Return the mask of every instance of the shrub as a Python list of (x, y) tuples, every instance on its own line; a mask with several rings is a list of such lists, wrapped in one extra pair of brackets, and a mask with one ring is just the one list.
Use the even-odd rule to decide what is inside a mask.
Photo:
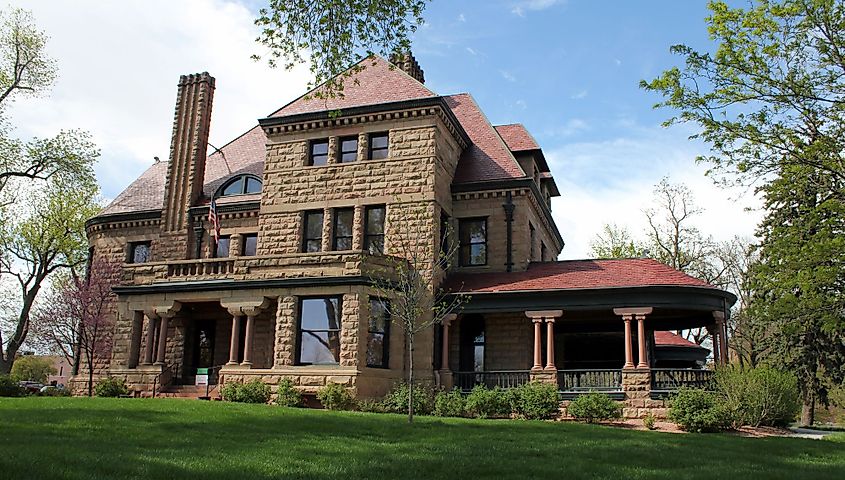
[(362, 412), (375, 413), (389, 413), (381, 401), (370, 399), (364, 399), (357, 402), (357, 409)]
[(318, 390), (316, 397), (326, 409), (333, 410), (349, 410), (354, 406), (354, 402), (352, 396), (348, 390), (342, 385), (329, 382), (328, 384)]
[(460, 417), (464, 415), (466, 406), (465, 396), (457, 388), (450, 391), (441, 391), (436, 394), (434, 401), (434, 414), (441, 417)]
[[(382, 401), (385, 411), (392, 413), (408, 413), (408, 404), (409, 388), (407, 383), (402, 382), (395, 385)], [(415, 414), (426, 415), (431, 414), (434, 408), (434, 390), (430, 385), (425, 383), (419, 384), (415, 383), (413, 391), (413, 404)]]
[(467, 396), (465, 400), (465, 410), (467, 415), (478, 418), (495, 418), (508, 417), (511, 412), (511, 395), (507, 391), (497, 387), (490, 389), (482, 385), (476, 385)]
[(719, 402), (717, 394), (700, 389), (682, 388), (672, 397), (669, 413), (669, 418), (677, 424), (683, 431), (700, 432), (714, 431), (725, 428), (730, 424), (730, 417), (725, 409)]
[(0, 375), (0, 397), (19, 397), (24, 395), (25, 393), (24, 389), (19, 386), (18, 382), (14, 380), (11, 376), (7, 375)]
[(786, 425), (793, 421), (798, 413), (799, 405), (799, 395), (796, 377), (792, 374), (767, 367), (743, 368), (736, 366), (727, 366), (716, 371), (714, 383), (723, 403), (723, 407), (732, 426), (737, 427), (743, 425), (759, 426), (764, 425)]
[(595, 392), (590, 392), (585, 394), (580, 395), (570, 403), (567, 409), (568, 413), (578, 420), (584, 421), (588, 423), (617, 419), (621, 417), (622, 406), (606, 394)]
[(539, 382), (532, 382), (523, 385), (513, 391), (511, 399), (512, 403), (512, 410), (516, 413), (527, 419), (546, 419), (555, 417), (559, 412), (560, 406), (557, 385)]
[(129, 391), (123, 379), (111, 377), (106, 377), (99, 380), (95, 386), (94, 392), (97, 397), (118, 397), (122, 395), (128, 395)]
[(288, 407), (302, 407), (304, 403), (303, 397), (293, 384), (293, 383), (290, 379), (284, 378), (279, 381), (275, 403), (278, 405)]
[(648, 413), (643, 419), (643, 425), (649, 430), (654, 430), (656, 427), (656, 418), (652, 413)]
[(39, 393), (40, 396), (51, 397), (71, 397), (71, 391), (65, 388), (49, 388)]
[(257, 404), (268, 403), (271, 395), (271, 391), (270, 387), (258, 379), (255, 379), (245, 383), (237, 382), (227, 383), (222, 387), (221, 392), (224, 400), (231, 402), (242, 403), (248, 403)]

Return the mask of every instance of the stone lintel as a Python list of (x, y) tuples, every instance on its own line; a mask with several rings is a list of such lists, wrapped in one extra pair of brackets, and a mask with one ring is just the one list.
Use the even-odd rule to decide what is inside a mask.
[(621, 316), (634, 315), (647, 315), (653, 313), (653, 307), (623, 307), (621, 308), (614, 308), (613, 310), (614, 314)]
[(564, 314), (562, 310), (545, 310), (543, 311), (526, 311), (525, 313), (526, 317), (533, 319), (539, 319), (560, 317)]

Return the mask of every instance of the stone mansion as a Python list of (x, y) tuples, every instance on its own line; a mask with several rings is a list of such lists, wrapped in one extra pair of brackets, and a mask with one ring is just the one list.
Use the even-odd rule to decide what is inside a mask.
[[(322, 99), (309, 94), (288, 103), (231, 142), (207, 156), (215, 79), (206, 73), (182, 76), (179, 81), (169, 161), (155, 163), (86, 225), (93, 258), (119, 263), (111, 355), (100, 374), (124, 378), (139, 395), (158, 395), (196, 384), (198, 372), (217, 384), (256, 378), (273, 386), (287, 377), (307, 395), (329, 382), (344, 384), (359, 397), (379, 397), (404, 377), (407, 360), (404, 332), (386, 313), (372, 278), (391, 258), (404, 255), (398, 237), (403, 236), (434, 259), (444, 241), (456, 244), (456, 260), (449, 270), (433, 276), (432, 287), (468, 297), (458, 314), (418, 335), (414, 361), (420, 378), (447, 388), (469, 389), (478, 383), (508, 388), (533, 380), (557, 383), (564, 401), (587, 390), (605, 391), (624, 403), (627, 417), (663, 412), (663, 395), (680, 385), (701, 383), (710, 372), (703, 368), (711, 352), (668, 332), (705, 325), (714, 333), (713, 360), (726, 359), (725, 318), (735, 296), (649, 259), (556, 261), (565, 244), (551, 214), (551, 198), (561, 195), (540, 146), (521, 124), (492, 125), (470, 94), (440, 95), (425, 87), (423, 71), (411, 54), (391, 58), (369, 57), (345, 84), (344, 96)], [(412, 234), (401, 229), (408, 218), (419, 219), (423, 226)], [(219, 229), (208, 219), (212, 202)]]

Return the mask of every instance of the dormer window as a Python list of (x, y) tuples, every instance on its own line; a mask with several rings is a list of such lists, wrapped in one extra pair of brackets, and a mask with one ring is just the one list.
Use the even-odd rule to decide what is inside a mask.
[(258, 178), (250, 175), (241, 175), (230, 180), (222, 186), (217, 197), (249, 194), (260, 193), (262, 184)]

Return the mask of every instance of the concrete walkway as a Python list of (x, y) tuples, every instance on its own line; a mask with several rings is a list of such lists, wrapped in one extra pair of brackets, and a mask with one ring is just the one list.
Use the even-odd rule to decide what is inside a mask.
[(794, 433), (792, 436), (799, 438), (817, 439), (818, 440), (822, 439), (827, 436), (837, 432), (832, 431), (820, 430), (802, 427), (791, 427), (788, 429)]

